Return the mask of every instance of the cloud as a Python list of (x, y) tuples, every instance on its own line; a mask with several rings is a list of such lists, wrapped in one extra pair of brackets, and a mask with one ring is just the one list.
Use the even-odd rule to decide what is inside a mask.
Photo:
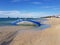
[(41, 6), (40, 8), (51, 9), (49, 8), (54, 8), (56, 6)]
[(32, 2), (32, 4), (42, 4), (42, 2)]
[(45, 1), (53, 1), (51, 0), (42, 0)]
[(23, 17), (27, 18), (28, 17), (32, 17), (36, 18), (37, 17), (44, 16), (45, 14), (45, 16), (49, 14), (42, 12), (30, 12), (26, 13), (19, 11), (0, 11), (0, 17), (16, 17), (14, 18), (19, 17)]
[(0, 11), (0, 16), (5, 17), (3, 16), (8, 17), (8, 16), (11, 17), (18, 17), (21, 13), (18, 11)]
[(18, 2), (22, 0), (20, 0), (12, 0), (12, 2)]
[(58, 7), (52, 9), (56, 10), (60, 10), (60, 8)]
[(16, 2), (25, 1), (30, 1), (28, 0), (12, 0), (12, 2)]
[(29, 0), (23, 0), (26, 1), (31, 1)]
[(38, 8), (49, 9), (56, 10), (60, 9), (60, 7), (54, 6), (43, 6)]

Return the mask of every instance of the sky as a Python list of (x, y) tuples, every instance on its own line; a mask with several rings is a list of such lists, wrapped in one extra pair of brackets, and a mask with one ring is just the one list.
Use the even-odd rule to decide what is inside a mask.
[(0, 0), (0, 17), (41, 17), (53, 15), (59, 15), (60, 13), (60, 0)]

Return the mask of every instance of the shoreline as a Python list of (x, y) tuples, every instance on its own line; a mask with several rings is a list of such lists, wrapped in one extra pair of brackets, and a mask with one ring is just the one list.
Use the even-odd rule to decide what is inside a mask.
[[(36, 30), (37, 29), (32, 29), (32, 27), (25, 26), (27, 27), (19, 26), (15, 26), (17, 27), (13, 26), (7, 27), (9, 26), (5, 27), (0, 27), (0, 31), (2, 31), (6, 33), (7, 32), (11, 32), (18, 31), (16, 37), (14, 37), (14, 38), (10, 44), (11, 45), (60, 45), (59, 41), (60, 43), (60, 18), (49, 18), (51, 19), (47, 19), (49, 20), (44, 22), (46, 24), (50, 24), (52, 26), (43, 30), (38, 29)], [(37, 32), (37, 30), (38, 30), (38, 31)], [(0, 37), (0, 39), (1, 39), (1, 38)]]

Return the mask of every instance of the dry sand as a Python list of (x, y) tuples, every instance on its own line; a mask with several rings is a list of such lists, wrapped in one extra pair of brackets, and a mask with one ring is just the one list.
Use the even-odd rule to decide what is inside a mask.
[[(14, 37), (13, 41), (9, 44), (12, 45), (60, 45), (60, 18), (48, 18), (48, 21), (45, 22), (45, 24), (51, 24), (52, 26), (51, 27), (44, 30), (39, 30), (29, 29), (33, 27), (18, 27), (20, 26), (14, 27), (15, 26), (11, 27), (1, 27), (0, 30), (7, 30), (6, 32), (13, 32), (11, 31), (15, 32), (13, 31), (18, 31), (16, 35), (16, 37)], [(4, 32), (6, 31), (2, 31)], [(1, 34), (0, 36), (1, 37)], [(2, 38), (0, 38), (0, 39), (1, 39)]]
[[(0, 45), (3, 45), (4, 42), (8, 42), (8, 40), (10, 40), (15, 37), (16, 36), (14, 36), (16, 32), (17, 34), (18, 30), (26, 30), (31, 29), (32, 26), (27, 26), (29, 27), (25, 26), (26, 27), (22, 26), (3, 26), (1, 27), (0, 28)], [(5, 45), (5, 44), (4, 43), (4, 45)]]
[(34, 31), (30, 30), (26, 31), (25, 30), (18, 32), (17, 36), (16, 36), (10, 45), (60, 45), (60, 19), (58, 18), (51, 18), (47, 20), (49, 21), (45, 23), (50, 24), (53, 26), (49, 28), (44, 30)]

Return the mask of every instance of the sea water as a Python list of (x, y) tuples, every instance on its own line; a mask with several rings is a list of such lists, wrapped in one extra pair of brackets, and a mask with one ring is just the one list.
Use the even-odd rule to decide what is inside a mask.
[[(16, 26), (11, 24), (11, 23), (19, 19), (17, 18), (0, 18), (0, 26)], [(50, 25), (45, 24), (41, 24), (41, 26), (37, 28), (39, 29), (44, 29), (50, 27)], [(48, 20), (41, 18), (36, 18), (34, 19), (33, 17), (33, 20), (38, 21), (40, 20), (40, 24), (41, 23)], [(35, 28), (36, 30), (36, 27), (34, 27)]]
[[(17, 18), (0, 18), (0, 26), (12, 25), (11, 23), (19, 19)], [(38, 20), (43, 20), (41, 19), (32, 19), (37, 21)]]
[(12, 18), (0, 18), (0, 26), (12, 26), (11, 22), (15, 21), (16, 20), (18, 19)]

